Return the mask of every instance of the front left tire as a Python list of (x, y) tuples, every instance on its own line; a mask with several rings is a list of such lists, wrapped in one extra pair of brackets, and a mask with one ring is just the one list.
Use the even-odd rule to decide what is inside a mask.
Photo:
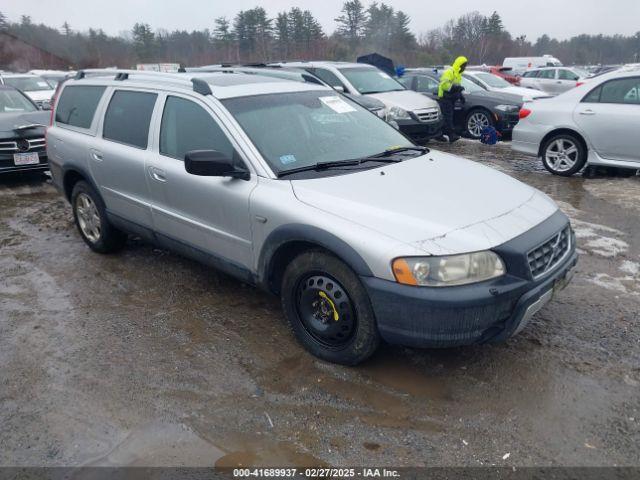
[(380, 344), (380, 338), (373, 310), (367, 292), (354, 272), (343, 262), (331, 254), (318, 250), (312, 250), (300, 254), (288, 265), (284, 273), (281, 291), (281, 300), (285, 317), (297, 339), (311, 353), (319, 358), (334, 363), (345, 365), (355, 365), (364, 361), (374, 353)]
[(466, 132), (471, 138), (478, 139), (481, 137), (483, 130), (487, 127), (495, 125), (491, 115), (488, 111), (481, 109), (471, 110), (467, 116), (465, 125), (466, 127)]

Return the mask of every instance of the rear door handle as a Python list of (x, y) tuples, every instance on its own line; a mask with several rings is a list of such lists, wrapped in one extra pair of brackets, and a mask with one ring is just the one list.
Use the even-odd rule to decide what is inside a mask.
[(149, 167), (149, 173), (152, 179), (153, 179), (159, 182), (166, 182), (166, 176), (164, 171), (155, 167)]
[(596, 114), (597, 113), (592, 110), (588, 109), (588, 110), (581, 111), (580, 114), (581, 115), (589, 116), (596, 115)]
[(95, 149), (91, 149), (91, 155), (94, 160), (98, 161), (102, 161), (103, 159), (103, 155), (100, 151)]

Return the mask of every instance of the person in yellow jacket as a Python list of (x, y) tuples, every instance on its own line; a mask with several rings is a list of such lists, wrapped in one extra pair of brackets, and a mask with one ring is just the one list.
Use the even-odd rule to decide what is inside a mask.
[(468, 61), (467, 57), (459, 56), (454, 62), (452, 66), (444, 71), (441, 76), (438, 91), (438, 97), (444, 121), (443, 128), (443, 134), (448, 137), (449, 142), (453, 142), (461, 138), (455, 133), (454, 124), (454, 107), (456, 100), (463, 98), (461, 93), (464, 88), (461, 86), (462, 78), (462, 74), (466, 68)]

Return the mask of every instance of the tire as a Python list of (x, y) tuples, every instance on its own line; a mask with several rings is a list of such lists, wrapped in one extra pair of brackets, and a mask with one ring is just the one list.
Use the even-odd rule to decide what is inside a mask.
[(587, 159), (587, 151), (582, 141), (576, 136), (570, 133), (560, 133), (560, 134), (550, 137), (544, 144), (541, 150), (543, 165), (550, 173), (561, 176), (569, 177), (580, 171), (585, 166)]
[(296, 337), (307, 350), (318, 358), (334, 363), (351, 366), (363, 362), (375, 352), (380, 343), (380, 337), (377, 327), (374, 313), (367, 293), (355, 273), (345, 264), (334, 256), (324, 252), (314, 250), (300, 254), (287, 267), (283, 276), (281, 299), (285, 317)]
[(495, 123), (490, 113), (483, 109), (474, 109), (468, 113), (465, 122), (465, 133), (473, 139), (479, 139), (483, 129), (489, 126), (494, 126)]
[(126, 241), (126, 234), (118, 230), (109, 223), (107, 219), (105, 206), (101, 197), (90, 184), (84, 181), (78, 181), (73, 188), (71, 196), (71, 202), (75, 224), (82, 238), (85, 242), (93, 251), (104, 254), (114, 252), (122, 249)]

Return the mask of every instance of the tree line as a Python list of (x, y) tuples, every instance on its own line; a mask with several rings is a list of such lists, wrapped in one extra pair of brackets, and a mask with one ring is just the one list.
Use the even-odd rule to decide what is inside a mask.
[[(175, 62), (188, 66), (218, 63), (251, 63), (306, 59), (353, 60), (356, 56), (375, 51), (391, 57), (399, 64), (417, 66), (450, 63), (455, 56), (463, 54), (474, 64), (500, 64), (506, 56), (553, 54), (567, 64), (596, 64), (640, 62), (640, 31), (632, 36), (581, 35), (565, 40), (559, 40), (543, 35), (533, 42), (522, 36), (514, 36), (505, 27), (499, 13), (486, 16), (478, 12), (471, 12), (451, 20), (444, 25), (415, 35), (410, 26), (412, 20), (406, 13), (383, 2), (374, 1), (366, 6), (359, 0), (346, 0), (335, 18), (335, 30), (326, 33), (311, 11), (294, 7), (271, 18), (263, 7), (239, 11), (233, 18), (220, 17), (212, 19), (210, 29), (186, 31), (178, 30), (153, 29), (146, 22), (138, 22), (129, 31), (109, 36), (101, 28), (78, 31), (66, 22), (58, 28), (34, 23), (27, 14), (13, 22), (0, 12), (0, 31), (64, 59), (71, 68), (103, 67), (108, 66), (130, 67), (138, 63)], [(0, 68), (9, 69), (16, 60), (6, 48), (0, 50)]]

